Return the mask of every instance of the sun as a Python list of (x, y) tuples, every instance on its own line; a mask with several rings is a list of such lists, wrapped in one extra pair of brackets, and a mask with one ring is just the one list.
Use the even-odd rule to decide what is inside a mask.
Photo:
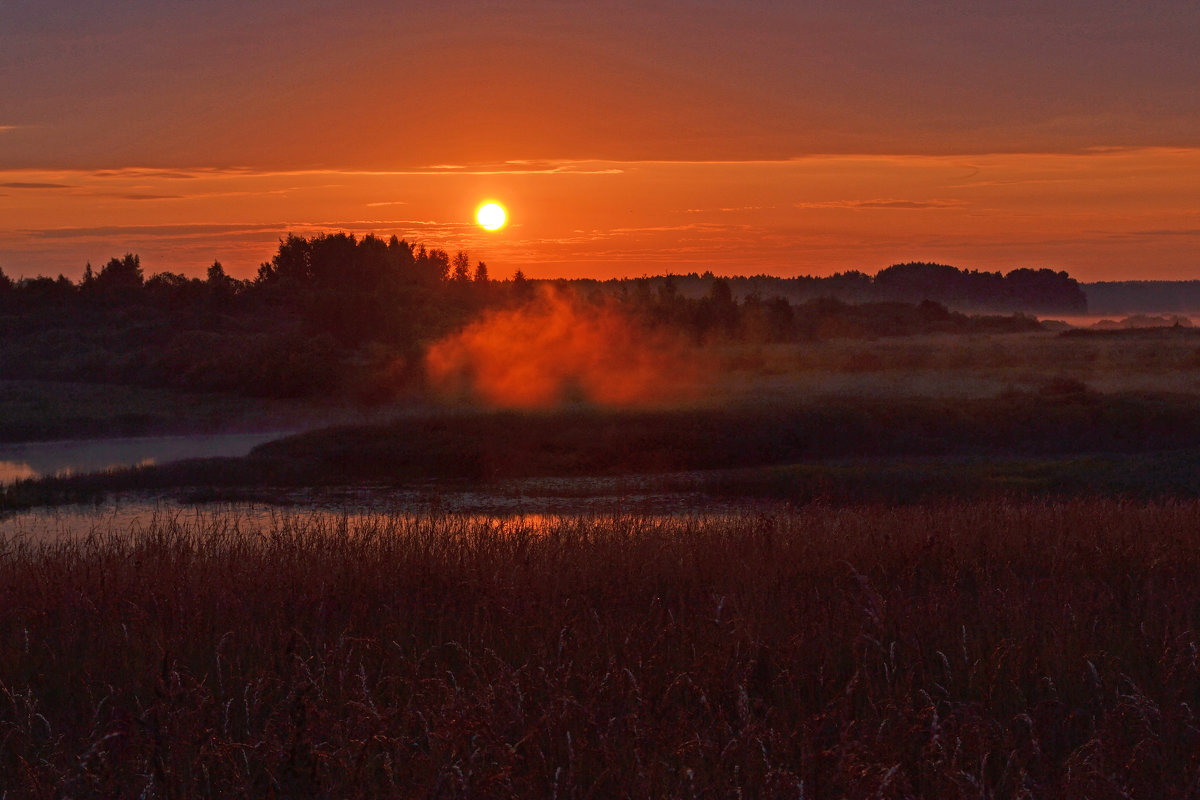
[(494, 231), (504, 226), (506, 222), (506, 212), (504, 208), (495, 202), (490, 202), (481, 206), (477, 209), (476, 216), (477, 223), (482, 227), (488, 230)]

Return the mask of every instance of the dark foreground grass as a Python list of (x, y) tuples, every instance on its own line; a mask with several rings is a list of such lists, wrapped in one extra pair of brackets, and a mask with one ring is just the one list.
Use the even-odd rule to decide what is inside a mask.
[(940, 499), (975, 500), (1006, 498), (1038, 499), (1103, 496), (1147, 500), (1170, 498), (1200, 498), (1200, 449), (1140, 453), (1098, 453), (1058, 457), (990, 458), (887, 458), (843, 460), (705, 473), (676, 481), (681, 486), (719, 498), (783, 500), (796, 504), (819, 502), (834, 505), (877, 503), (896, 505), (936, 502)]
[(973, 797), (1190, 797), (1200, 785), (1200, 502), (1071, 501), (1015, 504), (986, 502), (886, 509), (811, 506), (787, 513), (682, 519), (601, 517), (555, 522), (380, 517), (354, 529), (333, 517), (254, 523), (226, 514), (191, 522), (160, 518), (141, 531), (60, 544), (0, 542), (0, 793), (8, 797)]

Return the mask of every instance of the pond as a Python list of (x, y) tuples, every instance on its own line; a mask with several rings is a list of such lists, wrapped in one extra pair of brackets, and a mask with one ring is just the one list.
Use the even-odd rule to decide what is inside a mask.
[(127, 493), (90, 504), (72, 504), (0, 513), (0, 541), (52, 542), (98, 535), (127, 534), (179, 524), (204, 529), (213, 525), (261, 530), (299, 522), (356, 526), (381, 519), (520, 520), (525, 526), (559, 525), (582, 518), (639, 516), (662, 519), (759, 511), (775, 503), (716, 498), (686, 487), (654, 486), (648, 477), (633, 486), (619, 478), (523, 479), (468, 490), (434, 486), (399, 488), (352, 486), (273, 491), (270, 501), (225, 501), (191, 502), (169, 494)]
[(121, 467), (157, 464), (193, 458), (245, 456), (254, 446), (285, 436), (285, 432), (271, 432), (137, 437), (5, 444), (0, 444), (0, 485), (24, 479), (51, 475), (92, 472)]
[(585, 498), (504, 498), (468, 493), (454, 493), (433, 498), (412, 496), (399, 503), (333, 506), (282, 505), (246, 502), (183, 503), (163, 498), (111, 500), (93, 505), (73, 505), (0, 513), (0, 550), (16, 542), (35, 545), (106, 536), (137, 536), (151, 531), (196, 532), (217, 530), (267, 533), (301, 526), (353, 532), (385, 523), (410, 524), (424, 519), (470, 525), (518, 525), (534, 531), (578, 524), (580, 520), (636, 518), (663, 520), (746, 513), (748, 507), (742, 504), (701, 500), (689, 495), (665, 496)]

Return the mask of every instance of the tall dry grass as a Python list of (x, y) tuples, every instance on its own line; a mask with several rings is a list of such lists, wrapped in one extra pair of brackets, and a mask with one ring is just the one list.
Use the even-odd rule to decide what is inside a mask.
[(161, 517), (142, 529), (59, 543), (0, 541), (0, 796), (17, 797), (1081, 797), (1188, 797), (1200, 786), (1200, 655), (1200, 503), (1076, 500), (1017, 504), (990, 502), (909, 507), (803, 508), (790, 512), (685, 518), (585, 517), (539, 529), (532, 520), (378, 517), (356, 525), (328, 514), (258, 523), (226, 513), (204, 518)]

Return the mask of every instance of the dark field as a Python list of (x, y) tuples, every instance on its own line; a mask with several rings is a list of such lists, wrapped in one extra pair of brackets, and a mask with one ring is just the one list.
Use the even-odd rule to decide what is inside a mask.
[(1176, 331), (1112, 335), (936, 337), (721, 349), (718, 391), (684, 404), (617, 409), (577, 404), (542, 410), (489, 410), (467, 403), (373, 410), (357, 424), (326, 428), (263, 445), (243, 459), (216, 459), (21, 482), (2, 490), (7, 509), (128, 496), (190, 500), (401, 495), (404, 490), (504, 495), (553, 490), (566, 505), (593, 492), (686, 494), (692, 505), (680, 515), (582, 513), (552, 518), (412, 511), (351, 522), (350, 509), (254, 518), (234, 511), (159, 516), (145, 528), (105, 530), (75, 541), (0, 536), (0, 797), (525, 797), (1088, 798), (1195, 797), (1200, 783), (1200, 666), (1195, 635), (1200, 614), (1200, 351), (1192, 334)]
[(0, 770), (7, 796), (322, 797), (1186, 797), (1200, 779), (1196, 618), (1200, 607), (1200, 503), (1079, 500), (1038, 503), (955, 503), (906, 508), (809, 506), (793, 512), (677, 518), (585, 518), (541, 528), (536, 520), (465, 520), (455, 516), (383, 517), (351, 530), (330, 517), (258, 527), (219, 514), (200, 524), (160, 518), (143, 530), (54, 545), (0, 543)]
[(254, 399), (228, 394), (192, 394), (143, 387), (59, 381), (0, 380), (0, 443), (173, 434), (192, 434), (300, 429), (317, 425), (320, 421), (350, 416), (346, 407), (328, 403)]
[(112, 492), (155, 491), (197, 499), (270, 498), (274, 492), (301, 487), (488, 487), (529, 478), (634, 476), (663, 490), (703, 491), (720, 497), (765, 497), (796, 502), (909, 502), (939, 497), (1095, 495), (1196, 496), (1200, 491), (1200, 417), (1195, 396), (1128, 392), (1101, 394), (1074, 380), (1061, 380), (1032, 391), (1014, 391), (987, 398), (857, 398), (798, 403), (639, 411), (583, 409), (536, 412), (446, 412), (414, 414), (386, 423), (328, 428), (261, 445), (245, 458), (197, 460), (104, 473), (22, 481), (3, 490), (0, 503), (11, 509), (49, 503), (94, 501)]

